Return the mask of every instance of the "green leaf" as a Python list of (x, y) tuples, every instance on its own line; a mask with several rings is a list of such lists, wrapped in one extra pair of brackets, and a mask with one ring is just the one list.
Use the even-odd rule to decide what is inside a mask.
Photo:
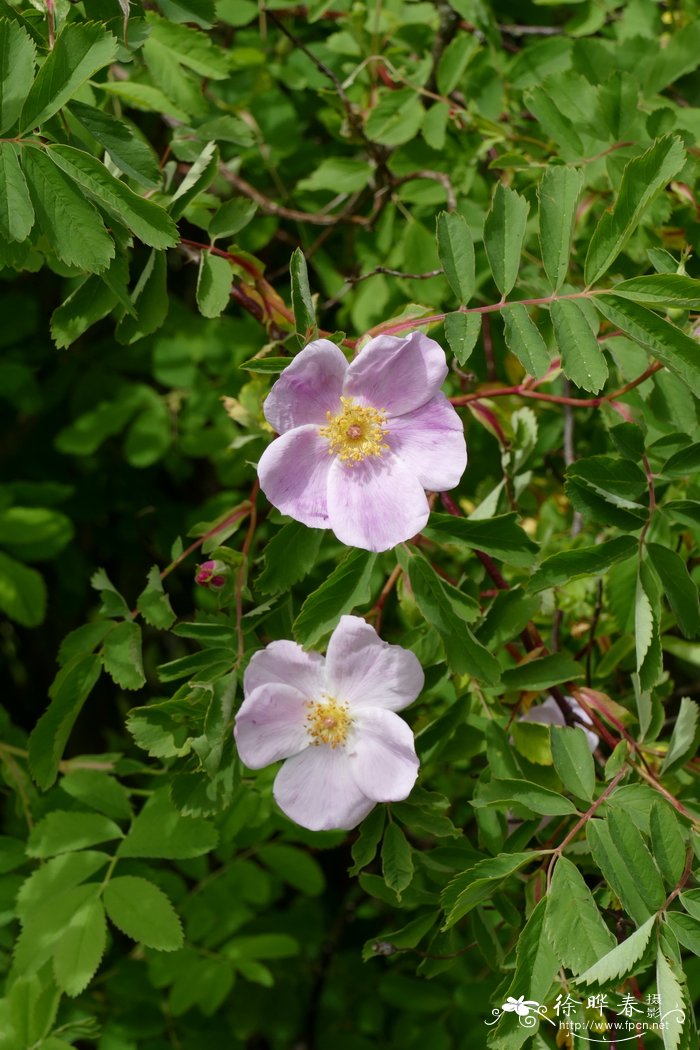
[(160, 114), (164, 114), (184, 123), (189, 123), (189, 115), (164, 93), (157, 88), (150, 85), (132, 80), (115, 82), (105, 81), (92, 86), (106, 93), (121, 100), (125, 106), (132, 107), (138, 110)]
[(639, 833), (629, 817), (623, 817), (616, 809), (611, 815), (610, 822), (597, 819), (589, 821), (586, 828), (587, 839), (595, 862), (628, 913), (637, 922), (642, 922), (663, 904), (665, 895), (661, 881), (652, 859)]
[(341, 616), (369, 601), (371, 594), (371, 576), (377, 556), (364, 551), (351, 549), (321, 586), (309, 595), (305, 601), (293, 625), (293, 633), (299, 643), (306, 646), (312, 646), (335, 628)]
[(105, 950), (107, 933), (104, 909), (100, 900), (90, 898), (73, 914), (64, 929), (55, 947), (53, 954), (53, 967), (57, 985), (67, 994), (74, 997), (80, 994), (89, 983), (97, 969)]
[(442, 96), (448, 96), (457, 88), (467, 68), (469, 61), (479, 47), (476, 38), (468, 34), (456, 33), (449, 42), (440, 56), (436, 74), (436, 80), (438, 91)]
[(595, 787), (595, 768), (587, 737), (581, 728), (560, 727), (552, 726), (551, 733), (551, 745), (554, 768), (566, 789), (578, 798), (592, 801)]
[(209, 251), (201, 251), (196, 292), (197, 305), (202, 315), (208, 318), (216, 318), (222, 314), (229, 302), (233, 277), (231, 265), (228, 260)]
[(539, 212), (539, 235), (543, 264), (553, 292), (557, 292), (565, 280), (568, 271), (572, 237), (576, 215), (576, 208), (583, 184), (583, 174), (580, 169), (557, 165), (546, 168), (538, 188)]
[(669, 889), (674, 889), (681, 877), (685, 863), (686, 851), (684, 839), (674, 810), (670, 805), (658, 799), (652, 803), (650, 811), (650, 840), (653, 844), (655, 861)]
[(690, 576), (686, 565), (679, 555), (669, 548), (655, 543), (648, 543), (647, 548), (652, 564), (660, 579), (665, 594), (683, 634), (688, 638), (695, 638), (700, 632), (700, 603), (698, 597), (698, 588)]
[(150, 189), (159, 187), (162, 179), (157, 157), (149, 144), (140, 138), (136, 128), (104, 111), (74, 100), (70, 103), (70, 112), (98, 143), (105, 148), (111, 160), (124, 174)]
[(561, 965), (552, 948), (546, 929), (546, 912), (548, 905), (548, 898), (542, 898), (533, 910), (518, 939), (516, 950), (515, 972), (507, 994), (515, 996), (525, 993), (526, 998), (544, 1001)]
[(325, 886), (325, 879), (322, 868), (311, 855), (291, 845), (276, 843), (270, 843), (260, 847), (256, 855), (267, 867), (291, 886), (309, 896), (317, 896), (322, 893)]
[(331, 191), (334, 196), (341, 193), (355, 193), (365, 188), (369, 183), (373, 174), (373, 166), (365, 160), (352, 157), (337, 156), (322, 159), (309, 176), (299, 180), (297, 184), (297, 189), (311, 192), (324, 191)]
[(92, 813), (54, 810), (35, 825), (28, 840), (27, 851), (29, 856), (43, 858), (83, 849), (104, 842), (123, 837), (121, 829), (110, 819), (102, 815)]
[(700, 921), (696, 918), (684, 914), (680, 912), (669, 912), (666, 916), (666, 922), (681, 944), (696, 955), (700, 955)]
[(365, 124), (366, 135), (374, 142), (387, 146), (396, 146), (411, 141), (417, 134), (423, 121), (424, 111), (419, 98), (413, 88), (403, 88), (397, 90), (381, 91), (377, 103), (372, 109)]
[(146, 587), (137, 600), (137, 608), (148, 624), (166, 631), (174, 623), (176, 616), (172, 609), (169, 598), (164, 590), (160, 572), (157, 566), (153, 566), (148, 573), (148, 581)]
[[(690, 915), (700, 923), (700, 890), (691, 890), (679, 895), (680, 902), (688, 913)], [(679, 880), (681, 872), (675, 879), (674, 886)]]
[[(670, 964), (660, 946), (657, 952), (656, 971), (656, 987), (661, 1003), (662, 1015), (665, 1021), (662, 1031), (664, 1050), (677, 1050), (683, 1033), (685, 1014), (685, 1005), (683, 989)], [(679, 1018), (679, 1012), (683, 1020)]]
[(314, 337), (316, 330), (315, 312), (310, 289), (306, 260), (301, 249), (297, 247), (292, 254), (290, 265), (292, 302), (298, 336), (305, 342)]
[(59, 785), (62, 790), (81, 803), (102, 813), (116, 820), (131, 820), (132, 811), (128, 793), (121, 783), (113, 777), (97, 770), (87, 769), (77, 769), (62, 777)]
[(532, 660), (527, 660), (516, 666), (505, 670), (502, 675), (504, 689), (536, 691), (540, 691), (554, 685), (567, 682), (582, 677), (583, 673), (581, 666), (568, 654), (562, 652), (552, 654)]
[(552, 303), (550, 309), (555, 335), (561, 354), (562, 368), (566, 376), (579, 387), (593, 393), (598, 393), (603, 386), (608, 376), (608, 367), (602, 350), (583, 310), (576, 300), (560, 300)]
[(27, 507), (15, 505), (0, 511), (0, 544), (10, 548), (11, 553), (20, 557), (24, 560), (40, 560), (51, 559), (63, 550), (73, 537), (74, 531), (71, 520), (62, 512), (46, 507)]
[(671, 274), (655, 274), (642, 276), (623, 281), (610, 289), (610, 294), (655, 306), (663, 308), (670, 307), (696, 310), (700, 309), (700, 280), (681, 274), (673, 273)]
[(451, 880), (443, 891), (441, 897), (443, 907), (446, 913), (445, 923), (442, 929), (448, 929), (475, 907), (491, 897), (500, 884), (521, 868), (537, 860), (540, 855), (535, 851), (530, 852), (507, 853), (482, 860)]
[(607, 294), (593, 296), (592, 301), (605, 318), (641, 345), (652, 352), (657, 359), (683, 380), (696, 397), (700, 397), (700, 363), (698, 357), (696, 341), (657, 314), (634, 302)]
[(548, 938), (561, 964), (577, 975), (587, 970), (616, 946), (616, 940), (603, 921), (595, 901), (583, 877), (575, 865), (562, 855), (557, 861), (547, 898), (545, 925)]
[(185, 23), (192, 22), (204, 29), (210, 29), (217, 17), (214, 0), (159, 0), (158, 5), (166, 17), (177, 23)]
[(486, 218), (484, 229), (484, 244), (495, 283), (505, 298), (515, 284), (518, 273), (529, 208), (529, 203), (514, 190), (499, 183), (494, 196), (491, 209)]
[(358, 836), (351, 849), (353, 864), (348, 870), (348, 875), (353, 876), (357, 875), (374, 860), (379, 843), (382, 838), (386, 817), (386, 809), (382, 806), (377, 806), (361, 823)]
[(424, 534), (435, 541), (444, 543), (453, 542), (459, 546), (481, 550), (517, 567), (529, 567), (535, 558), (538, 548), (518, 523), (518, 514), (510, 513), (490, 518), (478, 519), (462, 518), (447, 514), (433, 513)]
[(51, 248), (64, 263), (87, 271), (98, 272), (106, 268), (115, 254), (114, 245), (97, 211), (62, 173), (56, 169), (47, 155), (42, 150), (26, 147), (22, 154), (22, 163), (37, 221)]
[(240, 197), (236, 197), (224, 203), (212, 217), (208, 226), (208, 232), (213, 241), (218, 238), (231, 236), (237, 233), (249, 223), (255, 214), (258, 207), (257, 203)]
[(29, 763), (32, 774), (37, 783), (43, 790), (47, 790), (55, 781), (64, 749), (78, 715), (101, 673), (101, 661), (98, 656), (78, 654), (58, 672), (49, 690), (51, 702), (36, 724), (29, 738)]
[(102, 654), (102, 661), (105, 670), (117, 685), (124, 689), (135, 690), (142, 688), (146, 680), (143, 672), (141, 627), (132, 621), (124, 621), (116, 626), (106, 637)]
[(414, 867), (411, 847), (401, 829), (394, 823), (389, 823), (385, 830), (382, 849), (382, 873), (387, 886), (395, 892), (400, 899), (403, 891), (407, 888), (413, 879)]
[(548, 816), (575, 814), (577, 809), (572, 802), (557, 792), (525, 780), (511, 779), (494, 779), (479, 785), (479, 793), (472, 800), (472, 805), (476, 808), (493, 805), (505, 807), (511, 805), (522, 807), (530, 812)]
[(172, 52), (178, 62), (190, 69), (201, 77), (211, 80), (222, 80), (228, 76), (230, 68), (229, 58), (226, 52), (216, 44), (211, 36), (185, 25), (162, 18), (150, 11), (146, 17), (151, 30), (149, 38), (155, 40)]
[(216, 143), (212, 141), (206, 144), (197, 158), (190, 168), (182, 182), (173, 196), (170, 209), (170, 213), (173, 220), (179, 219), (192, 201), (209, 187), (216, 176), (219, 168), (219, 153)]
[(145, 244), (158, 249), (164, 249), (178, 244), (179, 236), (174, 220), (159, 205), (138, 195), (124, 183), (114, 177), (99, 160), (82, 151), (66, 145), (52, 145), (48, 151), (51, 161), (108, 212), (121, 222)]
[(671, 135), (667, 135), (659, 139), (644, 153), (628, 162), (624, 170), (617, 198), (612, 210), (604, 212), (594, 230), (589, 246), (585, 264), (585, 281), (588, 286), (595, 284), (610, 267), (624, 247), (651, 201), (681, 169), (685, 163), (686, 157), (680, 138)]
[(266, 545), (264, 555), (265, 567), (257, 580), (257, 588), (264, 593), (283, 593), (306, 576), (315, 563), (323, 536), (323, 530), (309, 528), (293, 520), (280, 529)]
[(696, 702), (684, 696), (681, 702), (666, 756), (661, 768), (661, 774), (669, 774), (679, 768), (695, 754), (700, 737), (700, 722), (699, 718), (700, 710)]
[(14, 965), (20, 973), (37, 971), (50, 959), (66, 928), (76, 913), (92, 900), (98, 898), (99, 886), (93, 883), (83, 885), (73, 886), (38, 902), (36, 906), (26, 918), (15, 948)]
[(4, 135), (12, 126), (18, 118), (33, 81), (36, 61), (35, 45), (23, 27), (8, 18), (2, 18), (0, 22), (0, 134)]
[(544, 376), (550, 367), (551, 359), (541, 335), (524, 305), (514, 304), (500, 311), (503, 319), (506, 345), (521, 363), (527, 374), (540, 378)]
[[(663, 472), (668, 478), (690, 476), (700, 469), (700, 442), (696, 442), (670, 456), (664, 465)], [(696, 511), (700, 509), (692, 501), (671, 501), (665, 506), (666, 510), (677, 507), (679, 503), (684, 504), (686, 511)], [(688, 523), (694, 526), (698, 523), (698, 517), (693, 515)]]
[(562, 584), (581, 577), (599, 575), (618, 562), (624, 561), (636, 554), (638, 547), (637, 541), (632, 536), (621, 536), (614, 539), (605, 541), (595, 546), (562, 551), (545, 558), (533, 574), (528, 584), (528, 590), (537, 591)]
[[(17, 146), (9, 142), (0, 142), (0, 235), (6, 240), (21, 242), (27, 238), (34, 224), (35, 216), (26, 182), (19, 164)], [(0, 50), (0, 62), (3, 56)]]
[(461, 312), (448, 313), (444, 322), (446, 339), (452, 352), (460, 365), (464, 365), (470, 357), (475, 347), (481, 328), (481, 315), (477, 313), (466, 314)]
[(150, 254), (131, 295), (131, 300), (134, 308), (131, 314), (125, 313), (120, 320), (116, 330), (116, 339), (122, 344), (129, 345), (159, 329), (166, 319), (169, 309), (169, 300), (167, 292), (167, 265), (165, 253), (154, 250)]
[(45, 122), (74, 96), (83, 83), (90, 78), (100, 69), (108, 65), (115, 59), (118, 48), (117, 39), (100, 24), (71, 22), (64, 25), (40, 70), (24, 102), (20, 122), (20, 136)]
[(454, 212), (443, 212), (438, 213), (437, 224), (437, 241), (440, 260), (450, 287), (461, 305), (465, 305), (473, 295), (475, 288), (475, 260), (473, 243), (467, 222), (461, 214)]
[(128, 875), (112, 878), (104, 890), (104, 906), (110, 919), (121, 931), (134, 940), (151, 948), (163, 951), (175, 951), (183, 946), (182, 927), (178, 916), (168, 898), (161, 889), (148, 880), (140, 877)]
[(218, 841), (218, 833), (205, 819), (182, 816), (175, 808), (169, 798), (166, 790), (154, 794), (146, 803), (134, 821), (127, 836), (119, 846), (118, 853), (120, 857), (145, 858), (184, 859), (200, 856), (214, 849)]
[(632, 971), (637, 963), (642, 957), (650, 940), (652, 931), (656, 920), (656, 915), (652, 915), (628, 938), (614, 948), (576, 979), (575, 984), (591, 983), (604, 984), (615, 982)]
[(83, 850), (79, 852), (61, 854), (44, 862), (24, 881), (17, 895), (17, 914), (24, 925), (28, 924), (39, 908), (48, 904), (62, 893), (79, 885), (109, 863), (111, 857), (107, 853), (91, 850)]
[(496, 685), (499, 680), (499, 665), (495, 658), (473, 635), (466, 624), (463, 607), (452, 600), (451, 594), (426, 559), (419, 555), (413, 555), (408, 562), (408, 575), (418, 606), (426, 620), (437, 629), (443, 640), (449, 665), (457, 674), (469, 674), (488, 685)]
[(117, 304), (118, 296), (104, 282), (102, 275), (89, 277), (79, 285), (53, 313), (51, 317), (51, 335), (58, 349), (67, 348), (95, 323), (108, 315)]
[(36, 627), (43, 621), (46, 607), (46, 589), (43, 578), (38, 572), (0, 551), (0, 609), (9, 617), (25, 627)]

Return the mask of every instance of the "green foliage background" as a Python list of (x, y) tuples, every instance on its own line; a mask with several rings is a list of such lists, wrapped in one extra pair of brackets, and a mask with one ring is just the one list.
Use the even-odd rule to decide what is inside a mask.
[[(509, 995), (551, 1004), (558, 994), (659, 995), (685, 1009), (685, 1022), (644, 1042), (671, 1050), (697, 1047), (693, 1005), (700, 994), (700, 932), (697, 668), (700, 664), (699, 326), (700, 25), (694, 0), (488, 4), (485, 0), (271, 3), (266, 11), (249, 0), (102, 0), (0, 3), (0, 429), (5, 470), (0, 492), (0, 638), (4, 658), (0, 745), (3, 826), (0, 841), (0, 1050), (267, 1048), (550, 1048), (552, 1026), (524, 1029), (511, 1012), (490, 1029), (483, 1023)], [(448, 391), (464, 419), (471, 460), (459, 489), (439, 502), (420, 541), (378, 556), (344, 549), (334, 538), (281, 518), (258, 493), (254, 465), (272, 435), (260, 408), (272, 380), (318, 328), (351, 352), (368, 332), (423, 327), (449, 350)], [(272, 769), (253, 774), (238, 763), (231, 733), (242, 669), (252, 653), (276, 637), (322, 649), (340, 614), (353, 610), (420, 657), (427, 687), (409, 714), (423, 766), (409, 801), (375, 809), (357, 832), (313, 834), (291, 825), (271, 803)], [(569, 713), (567, 729), (516, 721), (519, 713), (550, 695)], [(209, 556), (227, 565), (227, 586), (218, 594), (193, 586), (194, 563)], [(573, 697), (594, 717), (601, 744), (592, 758), (566, 697)]]

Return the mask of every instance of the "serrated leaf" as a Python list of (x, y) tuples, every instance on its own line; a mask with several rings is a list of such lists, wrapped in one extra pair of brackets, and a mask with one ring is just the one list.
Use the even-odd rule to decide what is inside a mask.
[(35, 45), (23, 27), (8, 18), (2, 18), (0, 22), (0, 134), (4, 134), (10, 129), (17, 119), (33, 82), (36, 60)]
[(610, 294), (661, 308), (671, 307), (696, 310), (700, 309), (700, 280), (676, 273), (647, 275), (634, 278), (621, 282), (610, 289)]
[(592, 285), (607, 271), (624, 247), (640, 220), (647, 206), (671, 179), (684, 165), (686, 157), (680, 138), (667, 135), (659, 139), (643, 154), (631, 160), (625, 168), (617, 198), (611, 210), (604, 213), (595, 228), (590, 242), (585, 264), (585, 280), (587, 285)]
[(665, 895), (658, 872), (640, 834), (629, 818), (615, 810), (611, 813), (610, 822), (597, 819), (589, 821), (586, 827), (586, 835), (595, 862), (628, 913), (637, 922), (642, 922), (663, 904)]
[(549, 369), (551, 360), (543, 339), (525, 307), (518, 304), (514, 304), (501, 311), (504, 323), (504, 332), (506, 344), (511, 352), (516, 356), (528, 374), (538, 378), (543, 377)]
[(119, 846), (118, 853), (120, 857), (182, 859), (196, 857), (209, 852), (217, 846), (218, 834), (211, 824), (203, 819), (183, 816), (175, 809), (165, 790), (154, 794), (134, 820), (127, 836)]
[(292, 254), (290, 264), (292, 302), (297, 332), (300, 338), (307, 342), (309, 337), (313, 338), (316, 327), (315, 313), (310, 288), (306, 261), (301, 249), (297, 247)]
[(697, 586), (689, 574), (686, 564), (675, 551), (656, 543), (647, 543), (646, 548), (654, 568), (660, 578), (664, 593), (672, 609), (681, 630), (686, 637), (691, 639), (700, 634), (700, 605)]
[(137, 600), (137, 609), (149, 625), (165, 630), (172, 626), (176, 618), (168, 596), (164, 591), (163, 584), (159, 570), (157, 566), (153, 566), (148, 572), (147, 585)]
[(582, 668), (572, 657), (562, 652), (530, 660), (525, 660), (515, 667), (506, 669), (502, 674), (504, 688), (521, 690), (540, 691), (551, 686), (574, 680), (583, 676)]
[(54, 810), (35, 825), (30, 835), (27, 847), (28, 856), (44, 858), (82, 849), (123, 836), (121, 829), (114, 822), (103, 815), (78, 811), (66, 811)]
[(122, 344), (129, 345), (159, 329), (166, 319), (169, 309), (169, 300), (167, 292), (167, 265), (165, 253), (154, 250), (150, 254), (131, 295), (133, 310), (122, 315), (116, 330), (116, 339)]
[(70, 887), (59, 892), (47, 899), (41, 900), (26, 918), (20, 935), (15, 946), (14, 965), (20, 973), (37, 971), (49, 960), (67, 925), (75, 914), (90, 901), (98, 897), (99, 885), (90, 883)]
[(477, 313), (454, 312), (446, 315), (444, 323), (446, 339), (452, 352), (460, 365), (464, 365), (470, 357), (475, 347), (481, 328), (481, 315)]
[(484, 229), (484, 244), (495, 283), (505, 298), (516, 282), (529, 209), (529, 203), (514, 190), (499, 183), (496, 189), (490, 211), (486, 218)]
[(118, 40), (99, 23), (65, 23), (26, 97), (20, 118), (20, 136), (45, 122), (76, 94), (81, 85), (99, 70), (113, 61), (118, 51)]
[(102, 662), (105, 670), (117, 685), (125, 689), (134, 690), (142, 688), (146, 681), (143, 669), (141, 629), (134, 621), (124, 621), (116, 626), (106, 637), (102, 653)]
[(539, 236), (544, 268), (554, 292), (558, 291), (565, 279), (568, 269), (577, 204), (583, 185), (583, 174), (580, 169), (564, 166), (554, 165), (546, 168), (538, 188), (539, 212)]
[(278, 843), (269, 843), (260, 847), (256, 854), (263, 864), (295, 889), (309, 896), (319, 896), (325, 887), (325, 879), (322, 868), (311, 855), (291, 845)]
[(576, 975), (587, 970), (615, 947), (617, 941), (604, 922), (593, 897), (583, 877), (575, 865), (562, 855), (557, 861), (547, 899), (545, 925), (547, 935), (560, 963)]
[(141, 139), (135, 129), (108, 113), (95, 107), (73, 100), (70, 105), (70, 112), (98, 143), (105, 148), (113, 163), (125, 174), (147, 188), (158, 188), (162, 178), (157, 157), (149, 144)]
[(438, 253), (450, 287), (461, 305), (465, 305), (474, 293), (475, 285), (475, 260), (473, 243), (467, 222), (461, 214), (454, 212), (443, 212), (439, 213), (437, 220), (437, 235)]
[(53, 968), (57, 985), (68, 995), (74, 997), (82, 992), (95, 974), (105, 950), (107, 933), (104, 909), (101, 900), (90, 899), (76, 910), (63, 930), (53, 951)]
[(229, 302), (233, 277), (231, 265), (227, 259), (216, 255), (208, 251), (201, 251), (196, 291), (196, 300), (201, 314), (208, 318), (216, 318), (222, 314)]
[(685, 843), (678, 820), (672, 807), (659, 799), (652, 804), (650, 811), (650, 838), (654, 848), (654, 858), (668, 888), (674, 890), (683, 872), (686, 855)]
[(614, 982), (632, 971), (635, 965), (642, 957), (649, 942), (656, 919), (656, 915), (652, 915), (628, 938), (613, 949), (575, 980), (575, 984), (590, 983), (605, 984)]
[(369, 601), (371, 576), (377, 556), (360, 550), (349, 550), (342, 560), (324, 583), (307, 597), (293, 625), (294, 636), (302, 645), (311, 646), (333, 630), (341, 616)]
[(265, 567), (258, 578), (257, 587), (264, 593), (278, 593), (287, 591), (292, 585), (304, 578), (314, 565), (323, 536), (323, 530), (309, 528), (293, 520), (282, 527), (266, 545), (264, 555)]
[(37, 221), (52, 249), (63, 262), (89, 272), (99, 272), (107, 267), (115, 254), (114, 245), (104, 226), (101, 217), (89, 201), (79, 193), (72, 182), (52, 164), (48, 156), (41, 150), (25, 146), (22, 153), (22, 164)]
[(104, 890), (104, 906), (110, 919), (121, 931), (134, 940), (147, 946), (162, 951), (175, 951), (183, 946), (183, 935), (180, 920), (171, 903), (161, 889), (148, 880), (140, 877), (127, 875), (112, 878)]
[(598, 343), (585, 314), (576, 300), (562, 300), (552, 302), (550, 310), (556, 338), (561, 354), (562, 368), (567, 377), (579, 387), (593, 393), (598, 393), (603, 386), (608, 376), (608, 367), (601, 347)]
[(83, 804), (115, 820), (129, 820), (133, 816), (128, 791), (118, 780), (99, 770), (87, 769), (76, 769), (61, 777), (60, 789)]
[(684, 696), (681, 702), (669, 745), (661, 770), (662, 775), (671, 773), (682, 765), (695, 754), (700, 734), (700, 725), (699, 718), (700, 710), (696, 702)]
[(64, 749), (78, 715), (101, 673), (101, 659), (95, 655), (77, 655), (58, 672), (49, 690), (51, 702), (36, 724), (29, 738), (29, 763), (32, 774), (37, 783), (43, 790), (47, 790), (55, 781)]
[(13, 620), (25, 627), (36, 627), (43, 621), (46, 607), (46, 587), (42, 576), (34, 569), (29, 567), (0, 551), (0, 609)]
[(424, 112), (420, 99), (412, 88), (403, 88), (398, 90), (380, 91), (377, 102), (371, 110), (365, 124), (365, 132), (370, 140), (386, 146), (396, 146), (410, 141), (417, 135), (423, 120)]
[(576, 578), (600, 575), (613, 565), (631, 557), (638, 551), (638, 543), (632, 536), (622, 536), (601, 543), (595, 546), (562, 551), (545, 558), (533, 574), (528, 584), (528, 590), (535, 591), (565, 583)]
[(193, 200), (210, 186), (218, 171), (219, 165), (219, 154), (217, 144), (213, 141), (206, 144), (190, 168), (182, 182), (173, 196), (170, 208), (170, 213), (173, 220), (179, 219)]
[(411, 848), (403, 833), (396, 823), (389, 823), (385, 830), (382, 849), (382, 873), (387, 886), (395, 892), (400, 899), (403, 892), (413, 880), (414, 868)]
[(483, 901), (489, 899), (498, 885), (521, 868), (538, 859), (539, 853), (533, 852), (502, 854), (478, 862), (466, 871), (452, 879), (441, 895), (442, 904), (446, 914), (444, 929), (448, 929), (471, 910)]
[(660, 1017), (664, 1022), (662, 1029), (662, 1035), (664, 1050), (677, 1050), (683, 1032), (685, 1017), (685, 1003), (683, 989), (661, 947), (657, 951), (656, 971), (656, 980), (657, 990), (660, 1000)]
[(57, 349), (63, 349), (69, 347), (94, 324), (108, 315), (117, 304), (118, 296), (104, 282), (102, 275), (89, 277), (73, 291), (63, 303), (55, 309), (51, 317), (51, 334)]
[(471, 803), (476, 808), (494, 805), (505, 808), (510, 805), (521, 807), (532, 813), (548, 816), (565, 815), (575, 813), (577, 809), (572, 802), (557, 792), (525, 780), (495, 778), (487, 782), (480, 784), (478, 790)]
[(552, 726), (551, 735), (552, 758), (555, 770), (562, 782), (565, 789), (579, 798), (592, 801), (595, 788), (595, 767), (587, 736), (581, 728), (560, 727)]
[(21, 242), (27, 238), (34, 224), (35, 216), (26, 182), (19, 164), (17, 146), (9, 142), (0, 142), (0, 235), (6, 240)]
[(385, 807), (377, 806), (364, 820), (360, 826), (358, 836), (352, 846), (352, 852), (353, 865), (348, 870), (348, 875), (353, 876), (359, 875), (361, 870), (371, 863), (375, 856), (383, 833), (386, 816)]
[(29, 924), (39, 908), (48, 905), (62, 893), (79, 885), (108, 864), (111, 858), (107, 853), (93, 850), (82, 850), (78, 852), (62, 854), (44, 862), (24, 881), (17, 894), (16, 911), (23, 925)]
[(460, 518), (449, 514), (433, 513), (424, 533), (434, 540), (440, 542), (449, 542), (472, 549), (479, 549), (500, 559), (510, 565), (521, 567), (530, 567), (537, 552), (538, 547), (518, 523), (518, 514), (511, 513), (483, 519), (469, 518)]

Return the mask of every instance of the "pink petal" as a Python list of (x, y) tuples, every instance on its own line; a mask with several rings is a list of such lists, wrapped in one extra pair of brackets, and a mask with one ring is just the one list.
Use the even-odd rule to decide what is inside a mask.
[(244, 675), (244, 690), (246, 697), (261, 685), (276, 684), (288, 685), (299, 691), (307, 699), (318, 699), (325, 690), (325, 659), (317, 652), (306, 652), (296, 643), (287, 639), (270, 642), (265, 649), (257, 651), (250, 660)]
[(401, 459), (389, 452), (385, 452), (379, 457), (369, 457), (362, 461), (351, 465), (335, 457), (328, 476), (328, 511), (330, 527), (338, 538), (347, 545), (378, 552), (387, 550), (419, 533), (425, 526), (429, 517), (429, 508), (423, 488), (416, 477)]
[(346, 373), (343, 394), (358, 398), (380, 409), (385, 409), (390, 416), (403, 414), (421, 406), (438, 392), (448, 373), (444, 350), (435, 341), (416, 331), (405, 337), (379, 336), (370, 340), (349, 366)]
[(413, 734), (407, 723), (392, 711), (372, 706), (353, 712), (352, 742), (348, 741), (348, 757), (352, 774), (357, 785), (364, 795), (378, 802), (403, 800), (410, 794), (418, 775), (419, 761), (416, 755)]
[(423, 687), (424, 675), (419, 661), (413, 653), (397, 645), (391, 645), (379, 638), (374, 629), (360, 617), (343, 615), (329, 642), (326, 659), (327, 691), (337, 699), (350, 705), (371, 705), (394, 711), (400, 710), (415, 700)]
[[(548, 697), (545, 701), (532, 707), (517, 720), (545, 724), (549, 724), (562, 727), (566, 726), (566, 721), (556, 702), (552, 697)], [(579, 720), (587, 725), (592, 725), (591, 718), (572, 696), (565, 696), (573, 712)], [(599, 736), (594, 732), (580, 725), (585, 733), (591, 752), (595, 751), (599, 744)]]
[(389, 420), (390, 435), (387, 439), (392, 451), (406, 463), (424, 488), (433, 491), (445, 491), (453, 488), (459, 483), (467, 463), (467, 451), (462, 422), (444, 394), (438, 392), (429, 402), (414, 411)]
[(264, 404), (264, 416), (277, 432), (281, 434), (305, 424), (325, 424), (327, 410), (333, 414), (338, 412), (347, 362), (343, 354), (335, 344), (325, 339), (319, 339), (309, 344), (296, 356), (274, 384)]
[(327, 745), (312, 746), (284, 763), (274, 782), (273, 793), (278, 805), (287, 816), (298, 824), (311, 830), (351, 829), (357, 826), (376, 804), (360, 791), (351, 773), (348, 758), (342, 747), (335, 749)]
[(332, 460), (328, 448), (328, 441), (320, 436), (318, 426), (306, 425), (287, 432), (271, 443), (265, 450), (258, 463), (258, 475), (262, 491), (277, 509), (309, 527), (324, 528), (328, 527), (327, 483)]
[(303, 694), (291, 686), (278, 684), (260, 685), (247, 697), (236, 716), (234, 734), (240, 757), (245, 765), (253, 769), (258, 769), (284, 758), (297, 754), (308, 745), (309, 739), (305, 724), (307, 714), (306, 699)]

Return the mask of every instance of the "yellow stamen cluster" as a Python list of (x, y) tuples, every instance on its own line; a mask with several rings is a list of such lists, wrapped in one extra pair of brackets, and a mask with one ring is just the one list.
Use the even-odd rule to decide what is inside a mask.
[(314, 745), (328, 744), (334, 749), (343, 744), (347, 737), (352, 721), (346, 704), (338, 701), (332, 697), (328, 697), (324, 702), (309, 701), (307, 705), (309, 712), (306, 722), (307, 731), (312, 738)]
[(342, 408), (336, 415), (326, 412), (328, 424), (320, 428), (320, 434), (329, 440), (329, 454), (338, 456), (342, 461), (359, 462), (370, 456), (380, 456), (388, 447), (384, 440), (388, 432), (386, 428), (387, 417), (385, 411), (368, 406), (357, 404), (351, 397), (340, 397)]

